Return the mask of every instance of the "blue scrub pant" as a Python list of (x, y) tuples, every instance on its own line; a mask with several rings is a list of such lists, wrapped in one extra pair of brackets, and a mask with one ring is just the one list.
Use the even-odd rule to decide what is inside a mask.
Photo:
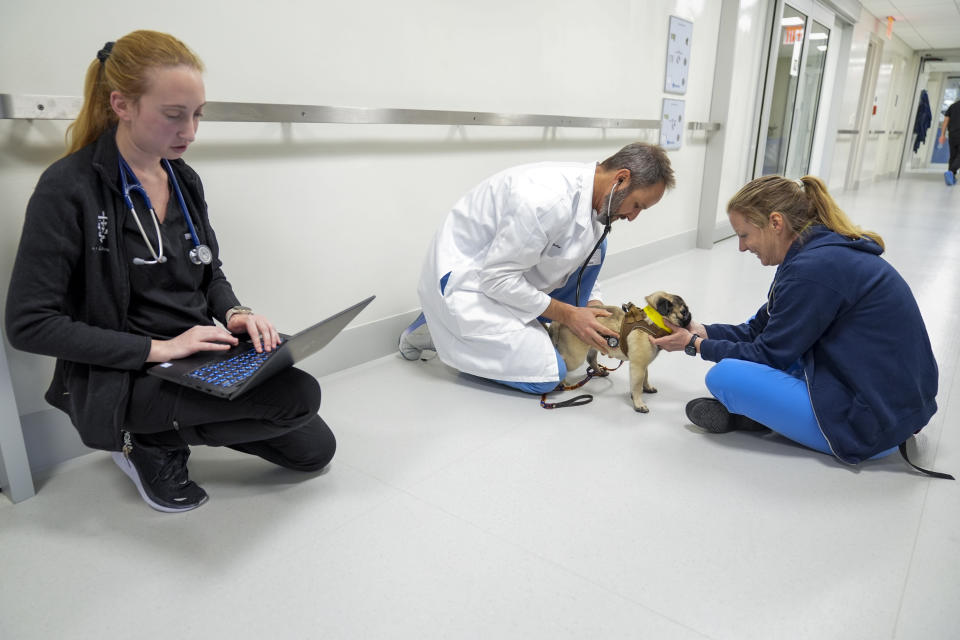
[[(709, 370), (705, 380), (707, 388), (731, 413), (747, 416), (785, 437), (814, 450), (833, 455), (828, 443), (821, 432), (814, 413), (802, 369), (798, 362), (785, 371), (757, 363), (735, 359), (723, 359)], [(881, 458), (897, 451), (897, 446), (874, 455), (871, 459)]]
[[(605, 239), (600, 247), (601, 259), (599, 264), (589, 266), (585, 268), (580, 285), (580, 300), (576, 300), (577, 281), (580, 270), (575, 271), (563, 286), (549, 293), (550, 297), (562, 302), (576, 306), (586, 306), (597, 279), (604, 260), (607, 248), (607, 240)], [(552, 391), (563, 381), (567, 374), (566, 364), (560, 354), (556, 352), (558, 367), (558, 379), (554, 381), (536, 383), (495, 380), (493, 381), (528, 393), (539, 394), (548, 393)], [(540, 321), (550, 321), (541, 316)]]

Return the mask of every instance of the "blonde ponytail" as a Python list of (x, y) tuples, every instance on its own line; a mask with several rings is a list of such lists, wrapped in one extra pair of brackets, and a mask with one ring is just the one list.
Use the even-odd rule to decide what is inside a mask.
[(768, 175), (753, 180), (740, 189), (727, 203), (727, 212), (737, 211), (751, 224), (759, 228), (766, 228), (771, 213), (780, 212), (794, 233), (800, 236), (814, 224), (820, 224), (837, 233), (850, 238), (868, 237), (884, 248), (882, 236), (854, 225), (829, 194), (825, 185), (818, 177), (808, 175), (797, 181), (776, 175)]
[(800, 178), (806, 194), (817, 214), (820, 223), (838, 234), (851, 238), (868, 237), (885, 249), (885, 245), (881, 236), (874, 232), (865, 230), (853, 223), (830, 195), (823, 181), (811, 174)]
[(117, 118), (110, 104), (110, 94), (116, 90), (135, 102), (148, 90), (148, 73), (152, 68), (172, 67), (184, 65), (203, 72), (203, 63), (183, 42), (168, 34), (146, 30), (139, 30), (122, 37), (114, 43), (107, 43), (87, 69), (84, 86), (84, 102), (76, 120), (67, 129), (67, 155), (92, 143), (105, 131), (116, 124)]

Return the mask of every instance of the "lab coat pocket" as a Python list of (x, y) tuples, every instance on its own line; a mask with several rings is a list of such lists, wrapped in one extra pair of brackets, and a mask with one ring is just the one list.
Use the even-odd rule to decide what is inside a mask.
[(464, 337), (497, 335), (522, 329), (524, 324), (504, 306), (496, 302), (481, 292), (469, 290), (456, 290), (452, 291), (448, 290), (445, 300), (449, 311), (458, 326), (460, 335)]
[(565, 249), (562, 245), (556, 242), (552, 242), (546, 249), (542, 257), (552, 258), (563, 257)]

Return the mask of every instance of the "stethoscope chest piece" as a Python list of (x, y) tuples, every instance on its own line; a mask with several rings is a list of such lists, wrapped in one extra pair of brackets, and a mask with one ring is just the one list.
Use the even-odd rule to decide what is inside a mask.
[(189, 253), (189, 257), (192, 263), (198, 265), (202, 264), (207, 265), (211, 264), (213, 256), (212, 252), (208, 246), (204, 244), (201, 244), (191, 249)]

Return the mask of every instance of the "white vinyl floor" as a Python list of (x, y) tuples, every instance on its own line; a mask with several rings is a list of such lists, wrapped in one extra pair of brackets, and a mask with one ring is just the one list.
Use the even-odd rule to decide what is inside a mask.
[[(627, 367), (586, 387), (596, 400), (585, 407), (545, 411), (535, 398), (458, 374), (437, 361), (407, 362), (394, 354), (323, 378), (323, 415), (338, 436), (339, 452), (327, 473), (304, 477), (228, 450), (196, 448), (190, 473), (212, 496), (208, 505), (187, 514), (167, 515), (150, 510), (104, 452), (91, 453), (39, 479), (36, 497), (16, 505), (0, 498), (0, 639), (226, 638), (445, 639), (898, 639), (949, 640), (960, 638), (960, 483), (927, 478), (911, 471), (897, 455), (853, 468), (767, 433), (704, 434), (687, 422), (682, 408), (689, 399), (706, 394), (702, 379), (710, 363), (678, 354), (661, 354), (650, 370), (659, 393), (648, 397), (649, 415), (634, 413), (627, 394)], [(855, 221), (885, 236), (889, 259), (911, 284), (923, 311), (940, 364), (939, 412), (919, 438), (918, 463), (960, 475), (960, 379), (957, 374), (960, 345), (960, 186), (948, 189), (937, 172), (871, 185), (837, 198)], [(773, 273), (728, 238), (709, 251), (693, 250), (604, 283), (608, 302), (638, 301), (657, 288), (680, 293), (702, 321), (741, 322), (761, 305)]]

